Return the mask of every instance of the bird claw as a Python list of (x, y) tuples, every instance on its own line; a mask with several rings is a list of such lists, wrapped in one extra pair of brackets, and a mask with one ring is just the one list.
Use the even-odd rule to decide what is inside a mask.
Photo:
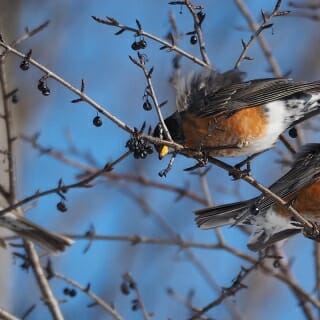
[(198, 161), (195, 165), (184, 169), (184, 171), (192, 171), (196, 169), (201, 168), (207, 165), (208, 163), (208, 158), (206, 157), (196, 160)]
[(306, 228), (306, 226), (303, 230), (303, 235), (308, 238), (314, 240), (318, 242), (320, 242), (320, 229), (318, 224), (311, 222), (310, 223), (312, 224), (312, 228)]
[(234, 180), (238, 180), (246, 176), (250, 175), (250, 169), (246, 168), (248, 169), (241, 170), (235, 166), (234, 169), (235, 170), (229, 171), (229, 176), (232, 176)]

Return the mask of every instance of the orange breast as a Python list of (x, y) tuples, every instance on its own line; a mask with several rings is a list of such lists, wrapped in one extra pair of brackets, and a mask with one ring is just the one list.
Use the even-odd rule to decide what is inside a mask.
[(224, 146), (228, 148), (219, 152), (214, 155), (231, 155), (235, 151), (229, 148), (233, 146), (238, 150), (237, 146), (249, 143), (261, 137), (265, 134), (267, 127), (267, 117), (262, 106), (257, 106), (243, 109), (230, 116), (221, 115), (217, 117), (207, 116), (209, 117), (198, 118), (193, 115), (185, 114), (182, 122), (185, 140), (185, 146), (190, 148), (199, 150), (200, 149), (212, 148)]
[[(320, 181), (318, 181), (309, 186), (305, 187), (295, 194), (287, 197), (286, 201), (293, 201), (293, 207), (302, 215), (306, 218), (316, 222), (316, 221), (320, 221)], [(287, 211), (279, 207), (277, 207), (279, 213), (284, 216), (289, 216)]]

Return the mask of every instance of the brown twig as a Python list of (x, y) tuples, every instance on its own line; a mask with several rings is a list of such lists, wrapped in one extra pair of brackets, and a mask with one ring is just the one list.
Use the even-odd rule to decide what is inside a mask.
[(205, 45), (205, 41), (203, 35), (200, 25), (200, 21), (196, 11), (195, 10), (194, 6), (191, 2), (190, 0), (185, 0), (185, 4), (191, 14), (193, 18), (195, 31), (198, 39), (200, 52), (203, 60), (207, 66), (211, 65), (210, 60), (207, 53)]
[(136, 294), (137, 298), (137, 303), (138, 309), (140, 309), (142, 313), (144, 320), (151, 320), (151, 319), (143, 301), (141, 293), (139, 289), (136, 281), (135, 281), (130, 273), (126, 273), (123, 277), (124, 279), (130, 283), (130, 288), (134, 290)]
[(10, 43), (12, 44), (9, 44), (13, 47), (15, 47), (21, 43), (22, 42), (34, 36), (42, 31), (46, 28), (47, 28), (50, 22), (51, 21), (47, 20), (38, 26), (30, 30), (29, 29), (27, 26), (25, 29), (25, 33), (17, 39)]
[(211, 309), (219, 305), (228, 297), (233, 296), (240, 290), (244, 288), (247, 288), (247, 286), (243, 284), (244, 279), (260, 264), (260, 261), (258, 261), (249, 268), (243, 268), (242, 266), (241, 270), (232, 284), (229, 288), (223, 288), (221, 295), (216, 299), (204, 307), (199, 311), (194, 314), (190, 319), (191, 320), (196, 320), (202, 315), (207, 312)]
[(245, 56), (248, 49), (255, 39), (257, 39), (264, 53), (267, 60), (268, 60), (274, 74), (279, 78), (282, 74), (280, 68), (275, 58), (273, 57), (271, 49), (265, 39), (261, 33), (264, 30), (273, 25), (270, 23), (271, 19), (279, 14), (279, 10), (282, 0), (277, 0), (277, 1), (273, 10), (271, 14), (267, 16), (262, 10), (263, 20), (260, 26), (259, 26), (251, 15), (248, 8), (245, 3), (241, 0), (234, 0), (237, 6), (247, 21), (251, 29), (255, 33), (251, 37), (247, 44), (243, 42), (243, 49), (235, 65), (235, 69), (239, 67)]
[[(143, 175), (138, 175), (122, 173), (117, 173), (110, 171), (104, 173), (105, 179), (116, 181), (126, 181), (139, 184), (150, 187), (171, 192), (177, 193), (179, 198), (185, 197), (195, 201), (204, 205), (206, 204), (206, 200), (202, 197), (184, 187), (180, 187), (168, 184), (156, 182), (151, 180), (147, 178)], [(25, 141), (32, 144), (32, 146), (42, 154), (47, 155), (64, 163), (75, 168), (77, 168), (83, 171), (83, 175), (87, 175), (94, 174), (99, 169), (92, 166), (87, 165), (69, 158), (62, 152), (49, 147), (45, 147), (38, 142), (35, 136), (34, 137), (24, 136), (24, 135), (20, 137)]]
[(11, 314), (7, 311), (2, 308), (0, 308), (0, 318), (4, 320), (19, 320), (19, 318)]
[(64, 185), (61, 180), (58, 182), (58, 186), (54, 188), (43, 191), (42, 192), (38, 191), (32, 195), (27, 197), (22, 200), (15, 203), (1, 210), (0, 211), (0, 216), (15, 209), (20, 207), (25, 204), (30, 202), (43, 196), (55, 193), (59, 193), (63, 192), (64, 193), (71, 189), (78, 188), (86, 188), (90, 187), (89, 183), (96, 179), (98, 177), (111, 170), (112, 170), (113, 166), (123, 160), (127, 156), (129, 155), (129, 152), (126, 152), (116, 160), (114, 162), (107, 164), (101, 169), (97, 170), (88, 176), (81, 180), (77, 182), (68, 185)]
[(37, 280), (40, 289), (43, 296), (43, 300), (48, 307), (54, 320), (63, 320), (64, 318), (59, 305), (51, 289), (46, 276), (44, 270), (41, 265), (39, 257), (33, 245), (30, 241), (25, 241), (25, 246), (28, 256), (28, 260), (32, 268), (32, 270)]
[(129, 31), (134, 33), (137, 35), (152, 39), (153, 40), (161, 44), (166, 48), (171, 51), (174, 51), (179, 54), (187, 58), (197, 64), (204, 67), (205, 67), (209, 66), (204, 62), (196, 57), (181, 49), (174, 44), (168, 42), (147, 32), (146, 32), (142, 29), (135, 28), (124, 25), (120, 23), (115, 19), (112, 17), (107, 17), (106, 19), (102, 19), (94, 16), (92, 16), (93, 19), (99, 23), (118, 28), (122, 31), (121, 33), (125, 31)]
[(151, 80), (153, 69), (147, 70), (145, 63), (146, 63), (145, 58), (144, 56), (139, 53), (138, 54), (139, 61), (136, 60), (131, 57), (130, 58), (138, 67), (142, 69), (148, 85), (147, 87), (148, 91), (148, 95), (152, 98), (158, 117), (164, 131), (165, 136), (167, 140), (173, 142), (172, 138), (166, 125), (161, 111), (160, 108), (153, 84)]
[[(30, 58), (29, 63), (45, 73), (47, 76), (47, 78), (51, 78), (55, 80), (72, 92), (76, 94), (82, 101), (86, 102), (97, 110), (97, 111), (105, 116), (119, 127), (124, 130), (130, 133), (134, 133), (134, 129), (129, 126), (109, 112), (102, 106), (92, 99), (79, 89), (78, 89), (62, 78), (34, 59)], [(0, 40), (0, 46), (4, 48), (9, 52), (19, 57), (24, 58), (25, 54), (17, 50), (11, 46), (7, 44)]]
[(8, 187), (9, 189), (7, 194), (6, 201), (11, 205), (14, 201), (15, 193), (15, 174), (14, 170), (13, 147), (13, 141), (14, 139), (12, 129), (13, 129), (12, 122), (12, 117), (10, 107), (9, 109), (8, 99), (5, 98), (8, 92), (7, 85), (6, 73), (4, 63), (4, 55), (0, 59), (0, 88), (2, 99), (4, 115), (3, 116), (5, 127), (6, 135), (5, 133), (7, 152), (6, 156), (8, 160)]
[(92, 291), (89, 286), (84, 287), (84, 286), (60, 273), (53, 271), (52, 270), (52, 275), (57, 278), (62, 280), (76, 288), (81, 291), (89, 297), (98, 305), (107, 312), (115, 319), (118, 320), (122, 320), (123, 318), (112, 306), (98, 296), (93, 292)]
[[(9, 207), (13, 205), (16, 199), (15, 187), (16, 189), (14, 154), (13, 143), (15, 139), (13, 133), (12, 113), (9, 107), (8, 100), (6, 97), (8, 92), (6, 74), (4, 67), (4, 62), (5, 54), (2, 54), (0, 60), (0, 85), (3, 102), (3, 107), (4, 113), (3, 117), (5, 125), (6, 136), (8, 152), (7, 151), (8, 169), (8, 194), (5, 200), (6, 200)], [(32, 269), (47, 306), (54, 320), (63, 320), (63, 315), (50, 287), (40, 263), (39, 257), (32, 243), (28, 241), (24, 241), (24, 245), (27, 252)], [(17, 206), (17, 210), (18, 214), (22, 214), (21, 209)]]

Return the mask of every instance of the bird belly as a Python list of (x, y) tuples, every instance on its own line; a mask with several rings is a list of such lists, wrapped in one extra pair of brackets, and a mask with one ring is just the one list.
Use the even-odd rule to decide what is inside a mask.
[(183, 120), (184, 141), (184, 145), (189, 148), (207, 152), (212, 156), (228, 156), (230, 157), (248, 155), (270, 148), (276, 139), (278, 135), (273, 134), (274, 137), (271, 143), (270, 141), (268, 117), (263, 106), (244, 108), (231, 115), (220, 115), (214, 118), (209, 116), (200, 118), (186, 114)]

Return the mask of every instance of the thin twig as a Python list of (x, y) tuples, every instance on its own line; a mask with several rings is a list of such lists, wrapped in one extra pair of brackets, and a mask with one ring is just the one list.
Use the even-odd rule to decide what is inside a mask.
[[(158, 182), (150, 180), (143, 175), (139, 175), (122, 173), (116, 173), (111, 171), (109, 172), (105, 172), (104, 175), (107, 179), (115, 181), (125, 181), (140, 184), (146, 186), (177, 193), (179, 199), (183, 197), (189, 198), (201, 204), (206, 205), (206, 200), (202, 197), (184, 187), (180, 187), (168, 184)], [(86, 165), (67, 157), (62, 151), (59, 151), (49, 147), (45, 147), (38, 142), (34, 137), (22, 136), (21, 138), (25, 141), (32, 144), (32, 146), (42, 154), (47, 155), (64, 163), (75, 168), (77, 168), (83, 171), (84, 175), (91, 174), (97, 172), (98, 168), (91, 166)]]
[(60, 273), (53, 271), (52, 270), (52, 275), (55, 277), (60, 279), (68, 283), (84, 293), (89, 297), (98, 305), (107, 312), (115, 319), (117, 320), (121, 320), (123, 319), (121, 315), (109, 304), (94, 293), (90, 288), (90, 286), (85, 287), (80, 284), (77, 282), (67, 277)]
[(48, 307), (54, 320), (63, 320), (64, 318), (59, 305), (52, 291), (43, 268), (42, 268), (39, 257), (35, 249), (33, 244), (29, 241), (24, 241), (30, 264), (40, 289), (43, 296), (43, 300)]
[[(109, 112), (103, 107), (79, 89), (75, 87), (58, 75), (50, 70), (46, 67), (30, 57), (29, 63), (45, 73), (47, 76), (55, 80), (81, 98), (81, 100), (86, 102), (96, 109), (97, 111), (105, 116), (119, 127), (124, 130), (130, 133), (134, 133), (134, 129), (129, 126)], [(9, 52), (19, 57), (24, 58), (25, 54), (17, 50), (11, 46), (7, 44), (0, 40), (0, 46), (4, 48)]]
[(124, 159), (130, 152), (126, 152), (123, 156), (116, 160), (112, 163), (108, 164), (101, 169), (97, 170), (88, 176), (81, 180), (77, 182), (67, 185), (63, 185), (59, 180), (58, 186), (54, 188), (46, 190), (41, 192), (39, 191), (30, 196), (27, 197), (1, 210), (0, 211), (0, 216), (15, 209), (20, 207), (25, 204), (36, 199), (52, 193), (66, 192), (71, 189), (78, 188), (86, 188), (90, 187), (89, 183), (106, 172), (112, 170), (113, 165)]
[(15, 40), (9, 44), (13, 47), (15, 47), (18, 45), (22, 42), (37, 34), (47, 28), (50, 22), (50, 20), (46, 20), (46, 21), (42, 23), (38, 26), (30, 30), (27, 28), (25, 28), (25, 32), (22, 36)]
[(138, 54), (140, 59), (140, 63), (136, 61), (136, 65), (140, 67), (143, 71), (143, 72), (148, 84), (148, 92), (152, 99), (154, 103), (158, 117), (163, 129), (165, 134), (165, 138), (170, 141), (173, 142), (173, 140), (165, 123), (164, 120), (158, 101), (156, 93), (151, 80), (152, 73), (153, 69), (152, 69), (148, 71), (146, 68), (144, 59), (142, 55)]
[(15, 316), (11, 314), (7, 311), (0, 307), (0, 319), (5, 320), (18, 320), (20, 319)]
[(137, 301), (139, 308), (141, 311), (143, 315), (144, 320), (151, 320), (151, 319), (143, 301), (141, 293), (138, 287), (137, 283), (133, 278), (131, 274), (127, 273), (123, 276), (130, 284), (130, 286), (135, 292), (137, 297)]
[[(6, 73), (4, 67), (4, 54), (2, 54), (0, 60), (0, 84), (3, 103), (4, 116), (3, 117), (5, 125), (7, 145), (8, 151), (7, 149), (8, 171), (8, 185), (9, 191), (6, 200), (9, 207), (13, 205), (16, 200), (15, 188), (16, 189), (14, 154), (13, 144), (14, 140), (13, 131), (12, 114), (6, 97), (8, 92), (7, 87)], [(58, 303), (53, 294), (40, 263), (39, 257), (32, 243), (28, 241), (24, 241), (24, 245), (28, 255), (30, 264), (37, 281), (37, 283), (41, 291), (47, 306), (54, 320), (63, 320), (63, 316)], [(22, 214), (21, 209), (16, 206), (18, 214)]]
[(199, 311), (194, 314), (190, 319), (191, 320), (196, 320), (202, 315), (207, 312), (211, 309), (219, 305), (228, 297), (233, 296), (240, 290), (247, 287), (242, 283), (245, 278), (262, 262), (258, 260), (258, 261), (249, 268), (241, 268), (241, 270), (231, 286), (228, 288), (224, 288), (222, 291), (221, 295), (216, 299), (204, 307)]
[(251, 37), (248, 43), (243, 45), (243, 49), (235, 65), (235, 68), (238, 68), (243, 60), (248, 49), (254, 40), (257, 39), (264, 53), (267, 60), (268, 60), (273, 72), (277, 77), (281, 77), (282, 73), (280, 68), (276, 60), (272, 54), (272, 51), (267, 42), (261, 33), (265, 29), (270, 25), (270, 22), (273, 17), (277, 15), (281, 2), (281, 0), (278, 0), (270, 16), (263, 15), (263, 20), (260, 26), (259, 26), (251, 15), (248, 8), (245, 3), (241, 0), (234, 0), (237, 6), (247, 21), (249, 26), (254, 33)]
[(201, 28), (199, 18), (196, 11), (195, 10), (193, 5), (190, 0), (185, 0), (185, 4), (192, 16), (194, 21), (194, 25), (195, 31), (197, 35), (199, 46), (200, 51), (202, 58), (202, 59), (206, 64), (207, 66), (211, 65), (210, 60), (206, 51), (205, 42)]
[(119, 30), (129, 31), (141, 36), (152, 39), (153, 40), (161, 44), (169, 50), (174, 51), (179, 54), (189, 59), (195, 63), (199, 65), (205, 67), (209, 67), (206, 63), (178, 47), (174, 44), (172, 44), (154, 35), (144, 31), (143, 29), (140, 29), (127, 26), (120, 23), (118, 21), (111, 17), (107, 17), (107, 19), (103, 19), (93, 16), (92, 17), (93, 19), (98, 22), (106, 25), (115, 27), (121, 29)]

